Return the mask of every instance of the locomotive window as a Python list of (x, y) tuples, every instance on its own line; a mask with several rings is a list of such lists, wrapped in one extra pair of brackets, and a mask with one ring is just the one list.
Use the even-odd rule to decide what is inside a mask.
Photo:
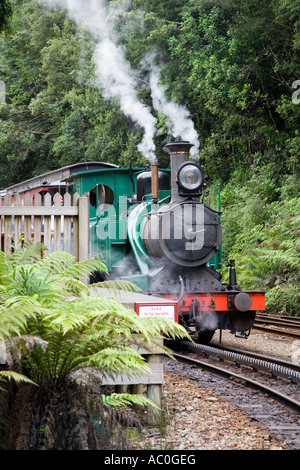
[(99, 207), (101, 211), (102, 211), (106, 209), (112, 205), (114, 201), (114, 193), (110, 187), (106, 185), (102, 184), (100, 184), (96, 186), (90, 191), (90, 204), (95, 208)]

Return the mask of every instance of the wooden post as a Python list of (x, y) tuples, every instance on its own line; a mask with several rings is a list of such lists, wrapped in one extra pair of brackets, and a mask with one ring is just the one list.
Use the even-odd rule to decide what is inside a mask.
[[(14, 223), (15, 227), (14, 236), (15, 244), (14, 242), (15, 249), (19, 249), (21, 247), (22, 243), (22, 217), (23, 216), (19, 215), (14, 217)], [(16, 193), (14, 197), (14, 206), (16, 207), (20, 207), (21, 205), (21, 197), (19, 193)]]
[(82, 261), (88, 259), (89, 245), (89, 198), (86, 196), (79, 198), (78, 203), (78, 207), (79, 215), (78, 213), (79, 225), (79, 240), (78, 257), (79, 261)]
[[(5, 216), (4, 219), (4, 252), (8, 254), (9, 253), (11, 252), (11, 246), (12, 242), (11, 235), (12, 230), (11, 223), (11, 216)], [(8, 192), (5, 196), (4, 201), (5, 206), (10, 206), (11, 204), (11, 196)]]
[[(51, 247), (52, 243), (51, 238), (51, 215), (45, 215), (44, 218), (44, 248), (47, 253), (51, 253)], [(46, 208), (50, 208), (51, 206), (51, 197), (50, 193), (47, 192), (44, 197), (44, 207)]]
[[(71, 253), (71, 217), (65, 215), (63, 220), (64, 234), (64, 251), (68, 253)], [(64, 206), (68, 206), (67, 207), (71, 206), (71, 195), (68, 193), (66, 193), (63, 198), (64, 202)]]
[(24, 198), (24, 210), (26, 209), (25, 215), (24, 218), (24, 243), (28, 243), (31, 242), (31, 235), (32, 231), (31, 227), (32, 217), (30, 214), (30, 209), (32, 209), (32, 203), (31, 196), (29, 193), (25, 193)]
[[(73, 218), (73, 256), (75, 257), (78, 262), (79, 259), (79, 220), (78, 222), (79, 216)], [(78, 207), (79, 205), (79, 194), (75, 193), (73, 197), (73, 206)]]
[[(33, 237), (33, 240), (35, 244), (41, 242), (41, 216), (39, 215), (35, 215), (37, 216), (34, 216)], [(33, 201), (34, 199), (34, 206), (41, 206), (42, 203), (41, 198), (42, 200), (41, 195), (40, 193), (36, 193), (34, 196)]]
[[(160, 409), (155, 408), (149, 405), (147, 409), (147, 421), (149, 425), (157, 426), (161, 424), (161, 403), (162, 389), (161, 384), (147, 384), (147, 397), (153, 401)], [(156, 354), (147, 355), (147, 363), (151, 364), (152, 363), (160, 363), (161, 361), (160, 355)]]
[[(61, 216), (62, 215), (58, 214), (54, 216), (54, 251), (57, 252), (61, 251)], [(54, 205), (57, 209), (58, 208), (62, 206), (62, 198), (61, 194), (57, 192), (54, 196), (53, 199)]]

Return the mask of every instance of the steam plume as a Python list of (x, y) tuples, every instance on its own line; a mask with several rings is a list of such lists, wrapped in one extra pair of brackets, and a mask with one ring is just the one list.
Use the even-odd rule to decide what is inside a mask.
[(150, 82), (151, 94), (154, 108), (159, 112), (162, 112), (166, 117), (169, 130), (171, 135), (176, 138), (179, 137), (194, 144), (194, 146), (191, 150), (191, 155), (196, 157), (199, 152), (199, 142), (197, 134), (194, 128), (194, 125), (191, 119), (189, 111), (183, 106), (179, 105), (175, 102), (167, 101), (164, 87), (161, 85), (159, 80), (160, 76), (160, 72), (157, 67), (153, 67), (150, 74)]
[[(151, 163), (156, 162), (154, 138), (156, 131), (156, 120), (148, 107), (141, 103), (136, 93), (137, 83), (130, 66), (125, 57), (123, 50), (118, 44), (118, 40), (113, 25), (108, 18), (106, 0), (38, 0), (52, 8), (60, 7), (66, 9), (69, 16), (76, 24), (81, 25), (92, 35), (96, 42), (93, 58), (95, 63), (96, 76), (95, 83), (101, 90), (104, 97), (109, 98), (115, 97), (119, 99), (120, 106), (125, 115), (131, 118), (136, 124), (144, 129), (144, 136), (138, 148), (141, 153), (149, 158)], [(159, 83), (159, 69), (150, 67), (150, 85), (154, 108), (166, 116), (171, 135), (175, 138), (179, 137), (194, 144), (190, 154), (197, 155), (199, 150), (199, 141), (189, 114), (188, 110), (182, 106), (167, 101), (164, 88)], [(121, 0), (117, 1), (118, 8), (124, 9), (130, 7), (130, 0), (126, 2)]]
[(144, 129), (144, 136), (142, 141), (138, 147), (142, 154), (146, 156), (151, 160), (155, 159), (154, 149), (155, 151), (154, 138), (156, 127), (156, 120), (149, 109), (138, 99), (136, 91), (136, 81), (131, 72), (130, 66), (126, 60), (122, 49), (118, 46), (113, 29), (108, 22), (105, 0), (92, 0), (88, 1), (80, 0), (39, 0), (43, 3), (53, 8), (57, 7), (61, 7), (66, 9), (70, 18), (77, 24), (85, 27), (92, 35), (96, 39), (97, 43), (93, 57), (96, 65), (96, 85), (103, 89), (104, 96), (108, 98), (117, 97), (119, 100), (121, 108), (125, 115), (129, 116), (135, 123)]

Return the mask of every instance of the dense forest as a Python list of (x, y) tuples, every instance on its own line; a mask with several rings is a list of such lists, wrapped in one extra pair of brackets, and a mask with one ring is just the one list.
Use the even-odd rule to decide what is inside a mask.
[[(5, 86), (5, 99), (0, 99), (0, 189), (23, 180), (59, 167), (81, 161), (106, 161), (127, 166), (130, 159), (136, 165), (144, 165), (145, 161), (142, 144), (152, 131), (155, 153), (161, 166), (168, 167), (168, 158), (162, 147), (173, 138), (185, 138), (193, 129), (199, 141), (196, 155), (209, 177), (207, 192), (211, 204), (215, 204), (218, 184), (221, 188), (224, 276), (226, 280), (226, 263), (231, 257), (236, 260), (239, 283), (245, 288), (267, 289), (267, 309), (273, 312), (299, 315), (300, 221), (300, 134), (300, 33), (299, 0), (186, 0), (113, 0), (93, 2), (58, 0), (11, 0), (0, 4), (0, 80)], [(184, 135), (172, 122), (169, 110), (195, 125), (192, 130), (183, 126)], [(96, 16), (92, 8), (99, 8)]]

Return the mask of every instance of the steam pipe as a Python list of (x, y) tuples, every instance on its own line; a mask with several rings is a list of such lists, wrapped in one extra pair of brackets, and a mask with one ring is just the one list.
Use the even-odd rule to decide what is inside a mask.
[(153, 204), (157, 205), (159, 197), (159, 190), (158, 171), (158, 165), (156, 164), (151, 164), (151, 176), (152, 194), (152, 198)]

